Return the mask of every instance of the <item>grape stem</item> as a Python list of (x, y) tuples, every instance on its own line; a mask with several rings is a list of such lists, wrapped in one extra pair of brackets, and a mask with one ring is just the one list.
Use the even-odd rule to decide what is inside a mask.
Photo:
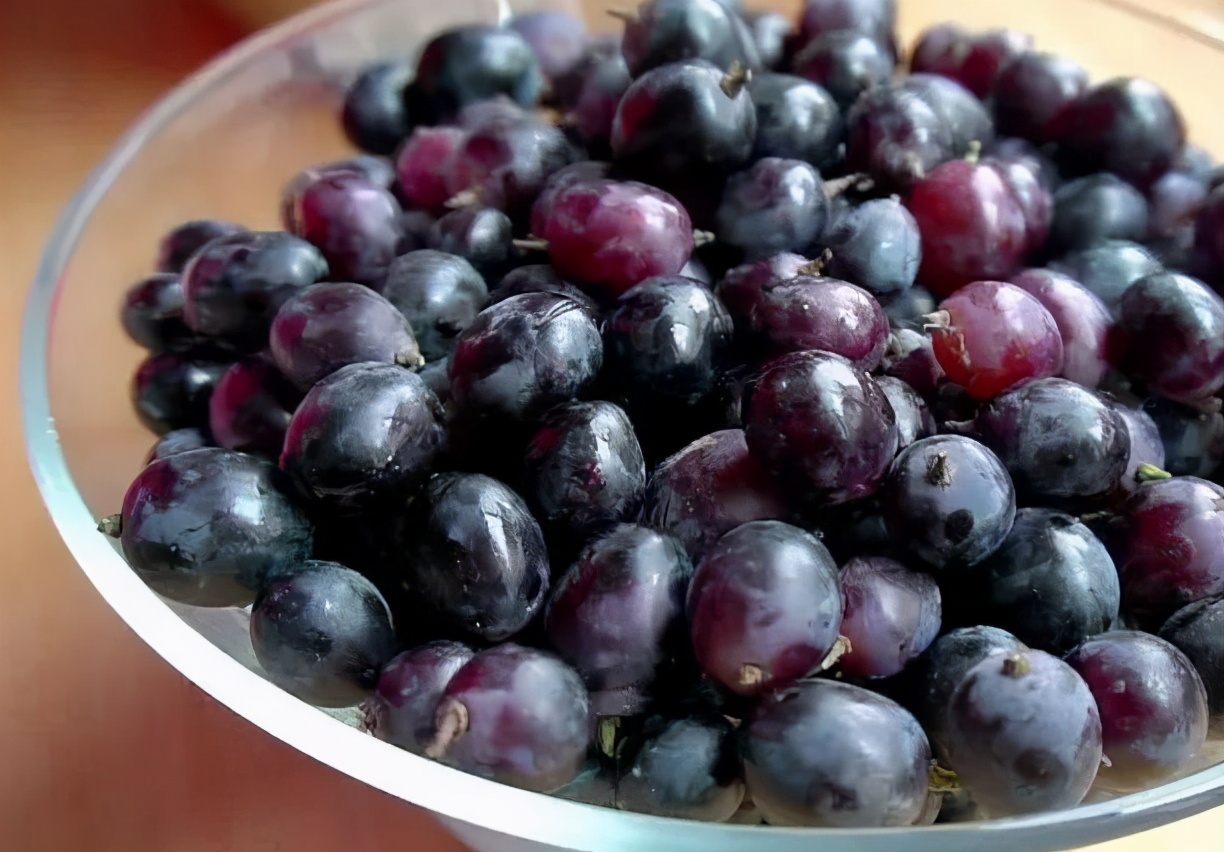
[(517, 249), (527, 252), (547, 252), (549, 249), (549, 242), (545, 240), (529, 236), (527, 239), (514, 239), (511, 244)]
[(475, 187), (470, 187), (459, 192), (443, 203), (447, 209), (460, 209), (473, 206), (478, 206), (481, 202), (481, 197), (479, 189)]
[(741, 666), (738, 675), (738, 685), (743, 688), (754, 687), (762, 683), (765, 678), (762, 670), (759, 666), (749, 663)]
[(968, 144), (968, 150), (963, 159), (972, 165), (977, 165), (980, 161), (982, 150), (982, 143), (978, 140), (970, 140)]
[(798, 269), (798, 274), (806, 276), (817, 276), (821, 275), (826, 266), (833, 260), (833, 255), (830, 249), (825, 248), (818, 257)]
[(928, 788), (930, 792), (943, 793), (951, 793), (958, 792), (963, 788), (958, 775), (953, 771), (940, 766), (936, 760), (932, 760), (929, 765), (928, 772)]
[(97, 527), (98, 531), (112, 538), (120, 538), (122, 531), (122, 515), (117, 513), (105, 517), (100, 520)]
[(461, 702), (451, 697), (442, 703), (438, 710), (438, 731), (425, 750), (426, 756), (436, 760), (444, 755), (455, 742), (462, 738), (469, 728), (470, 721), (468, 708)]
[(1140, 483), (1168, 479), (1172, 478), (1172, 474), (1150, 463), (1145, 462), (1139, 464), (1134, 475), (1135, 480)]
[(952, 484), (951, 471), (948, 461), (947, 452), (939, 452), (929, 461), (924, 480), (931, 485), (946, 488)]
[(874, 182), (866, 173), (856, 173), (839, 178), (829, 180), (824, 182), (823, 186), (826, 197), (830, 200), (836, 199), (852, 189), (858, 192), (867, 192), (874, 188)]
[(821, 671), (826, 671), (838, 662), (845, 654), (850, 653), (853, 649), (849, 638), (843, 635), (839, 635), (833, 645), (829, 652), (821, 663), (819, 669)]
[(710, 231), (695, 229), (693, 235), (694, 247), (700, 247), (712, 243), (716, 240), (716, 235)]
[(606, 14), (609, 16), (626, 23), (635, 23), (639, 20), (637, 16), (634, 12), (621, 9), (606, 9)]
[(752, 79), (752, 72), (738, 60), (734, 60), (726, 74), (720, 82), (720, 88), (727, 97), (732, 99), (738, 96)]
[(1003, 662), (1003, 674), (1010, 677), (1018, 678), (1027, 675), (1031, 670), (1031, 665), (1028, 659), (1025, 655), (1017, 653), (1007, 657)]

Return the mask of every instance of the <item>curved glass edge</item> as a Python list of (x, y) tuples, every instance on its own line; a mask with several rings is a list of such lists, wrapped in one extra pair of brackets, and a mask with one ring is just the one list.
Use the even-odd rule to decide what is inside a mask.
[[(119, 140), (61, 212), (39, 264), (24, 311), (19, 372), (25, 441), (32, 473), (56, 527), (72, 555), (105, 600), (146, 644), (205, 692), (264, 731), (317, 760), (379, 790), (478, 829), (473, 838), (494, 832), (582, 852), (665, 849), (671, 852), (732, 852), (755, 847), (775, 852), (810, 852), (815, 842), (830, 850), (871, 848), (877, 852), (913, 852), (920, 849), (973, 852), (992, 842), (1007, 846), (1006, 836), (1023, 837), (1025, 852), (1061, 849), (1110, 839), (1193, 815), (1224, 802), (1224, 764), (1161, 787), (1073, 810), (984, 822), (913, 828), (837, 830), (698, 823), (611, 810), (527, 792), (473, 776), (391, 747), (290, 696), (228, 656), (189, 626), (137, 578), (110, 542), (94, 530), (95, 521), (76, 487), (64, 457), (50, 409), (48, 378), (48, 336), (62, 273), (93, 209), (143, 143), (192, 103), (199, 93), (219, 84), (257, 58), (315, 28), (353, 14), (404, 0), (334, 0), (246, 40), (217, 58), (158, 102)], [(511, 12), (507, 0), (495, 0), (496, 18), (503, 19)]]

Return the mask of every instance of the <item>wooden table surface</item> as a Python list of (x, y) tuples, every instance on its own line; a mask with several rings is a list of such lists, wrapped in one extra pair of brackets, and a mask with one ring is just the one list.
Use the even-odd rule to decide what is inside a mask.
[[(75, 565), (53, 529), (27, 470), (21, 437), (15, 365), (22, 303), (41, 246), (56, 212), (117, 134), (151, 101), (193, 68), (256, 25), (301, 4), (300, 0), (104, 0), (0, 0), (0, 350), (5, 364), (0, 379), (0, 515), (6, 535), (0, 565), (0, 850), (7, 852), (328, 852), (339, 849), (449, 852), (462, 849), (422, 813), (333, 772), (277, 742), (203, 695), (140, 642), (107, 607)], [(1138, 836), (1093, 848), (1093, 852), (1206, 852), (1224, 847), (1224, 809)], [(1224, 2), (1217, 0), (1151, 0), (1151, 6), (1206, 32), (1224, 35)], [(1185, 90), (1217, 85), (1219, 80), (1183, 79)], [(1068, 28), (1074, 28), (1076, 3), (1068, 0)], [(1168, 77), (1177, 75), (1177, 57), (1171, 57)]]

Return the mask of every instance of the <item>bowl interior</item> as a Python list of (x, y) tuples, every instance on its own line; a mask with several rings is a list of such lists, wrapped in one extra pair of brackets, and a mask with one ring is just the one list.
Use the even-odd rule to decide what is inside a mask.
[[(130, 573), (111, 544), (94, 531), (94, 519), (114, 512), (153, 438), (138, 425), (128, 402), (128, 381), (142, 354), (124, 335), (116, 319), (120, 296), (132, 282), (151, 271), (156, 240), (171, 226), (191, 218), (226, 218), (254, 228), (277, 228), (279, 188), (302, 166), (351, 154), (334, 117), (340, 94), (357, 69), (377, 58), (413, 55), (429, 34), (450, 25), (504, 19), (510, 7), (496, 0), (366, 0), (325, 6), (250, 40), (180, 86), (124, 136), (65, 210), (49, 243), (31, 296), (23, 342), (22, 391), (31, 461), (50, 511), (82, 567), (123, 618), (160, 654), (219, 700), (284, 740), (347, 773), (461, 822), (453, 824), (474, 847), (496, 837), (497, 849), (514, 849), (506, 833), (522, 838), (523, 848), (623, 849), (806, 850), (818, 835), (825, 850), (860, 849), (869, 836), (872, 850), (976, 850), (988, 841), (1003, 849), (1061, 849), (1155, 825), (1224, 801), (1224, 769), (1214, 751), (1197, 768), (1216, 766), (1153, 791), (1038, 817), (918, 831), (836, 832), (698, 825), (607, 811), (513, 790), (454, 772), (364, 737), (263, 682), (250, 648), (244, 611), (187, 608), (161, 601)], [(956, 19), (972, 27), (1011, 26), (1034, 33), (1040, 48), (1070, 54), (1084, 63), (1097, 79), (1124, 74), (1147, 76), (1166, 86), (1182, 106), (1194, 141), (1224, 154), (1224, 122), (1219, 121), (1214, 90), (1197, 82), (1224, 77), (1224, 52), (1219, 45), (1111, 4), (1081, 0), (1005, 0), (968, 4), (954, 0), (899, 0), (903, 44), (931, 22)], [(566, 8), (586, 15), (593, 30), (614, 26), (599, 3), (521, 0), (513, 9)], [(334, 713), (353, 724), (355, 713)]]

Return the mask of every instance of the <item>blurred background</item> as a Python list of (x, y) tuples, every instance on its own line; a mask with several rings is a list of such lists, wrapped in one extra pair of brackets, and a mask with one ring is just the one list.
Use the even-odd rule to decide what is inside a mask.
[[(6, 534), (0, 558), (0, 850), (7, 852), (256, 852), (352, 849), (406, 852), (447, 852), (463, 849), (420, 812), (351, 781), (290, 750), (214, 703), (143, 645), (107, 607), (75, 566), (50, 524), (27, 470), (20, 434), (15, 364), (22, 302), (40, 250), (56, 213), (118, 134), (149, 104), (200, 64), (251, 32), (310, 4), (297, 0), (0, 0), (0, 361), (0, 514)], [(1218, 852), (1224, 832), (1224, 812), (1218, 811), (1154, 832), (1094, 848), (1091, 852)], [(1106, 0), (1164, 17), (1209, 36), (1224, 38), (1224, 0)], [(1170, 89), (1216, 87), (1219, 81), (1184, 79)], [(1075, 26), (1076, 0), (1068, 0), (1067, 27)], [(1224, 122), (1209, 135), (1224, 137)]]

